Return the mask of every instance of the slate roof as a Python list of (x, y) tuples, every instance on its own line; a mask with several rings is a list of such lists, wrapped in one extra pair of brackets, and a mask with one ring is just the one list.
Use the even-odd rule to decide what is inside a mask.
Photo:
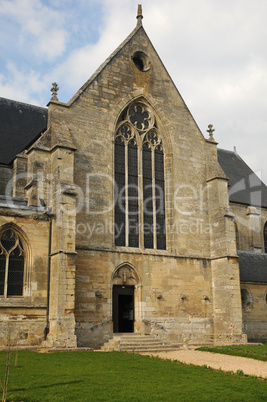
[(225, 173), (229, 179), (229, 195), (230, 201), (260, 207), (267, 207), (267, 187), (250, 168), (237, 153), (221, 149), (218, 149), (218, 161)]
[(240, 282), (256, 282), (267, 283), (267, 254), (244, 251), (238, 251), (239, 258), (240, 278)]
[(32, 105), (3, 98), (0, 98), (0, 163), (7, 165), (11, 163), (17, 154), (22, 151), (38, 137), (40, 133), (46, 129), (47, 125), (47, 108)]

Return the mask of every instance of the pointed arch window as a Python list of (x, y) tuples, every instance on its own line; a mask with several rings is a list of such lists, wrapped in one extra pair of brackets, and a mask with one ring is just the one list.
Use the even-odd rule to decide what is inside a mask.
[(267, 221), (264, 226), (264, 252), (267, 253)]
[(140, 102), (136, 102), (128, 107), (121, 115), (117, 126), (115, 140), (115, 180), (116, 184), (115, 197), (115, 245), (119, 246), (138, 247), (142, 247), (150, 249), (166, 249), (165, 210), (164, 158), (164, 154), (160, 134), (157, 127), (156, 119), (148, 106)]
[(22, 296), (23, 294), (24, 275), (25, 257), (25, 251), (20, 237), (16, 231), (10, 228), (9, 228), (1, 232), (0, 237), (0, 296), (8, 297), (17, 296)]

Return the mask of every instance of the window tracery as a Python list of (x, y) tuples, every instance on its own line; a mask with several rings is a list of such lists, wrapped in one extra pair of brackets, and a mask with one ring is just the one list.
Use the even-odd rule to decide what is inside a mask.
[(164, 157), (161, 137), (156, 124), (156, 118), (148, 106), (140, 102), (135, 102), (122, 112), (116, 132), (115, 139), (115, 170), (116, 192), (115, 197), (116, 201), (115, 208), (115, 244), (119, 246), (139, 247), (140, 246), (147, 248), (166, 249), (165, 216), (164, 162)]
[(152, 147), (158, 146), (158, 145), (162, 146), (160, 135), (156, 126), (156, 123), (154, 115), (146, 105), (140, 103), (136, 103), (129, 107), (126, 113), (124, 112), (121, 114), (121, 118), (116, 131), (116, 139), (120, 138), (123, 142), (127, 144), (131, 139), (134, 139), (140, 148), (144, 142), (148, 142)]
[(247, 289), (241, 289), (241, 298), (242, 306), (243, 308), (247, 308), (252, 307), (252, 297), (250, 293), (249, 293)]
[(144, 105), (139, 104), (135, 104), (128, 109), (128, 114), (130, 122), (141, 132), (145, 131), (150, 128), (153, 127), (153, 123), (154, 121), (153, 116)]
[(21, 239), (16, 231), (10, 228), (8, 228), (0, 234), (0, 296), (8, 297), (13, 296), (22, 296), (23, 294), (24, 273), (25, 251)]

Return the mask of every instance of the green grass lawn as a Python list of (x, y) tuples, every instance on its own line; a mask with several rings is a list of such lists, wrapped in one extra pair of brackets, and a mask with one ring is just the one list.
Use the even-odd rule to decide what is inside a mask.
[(218, 353), (239, 356), (246, 357), (264, 361), (267, 361), (267, 343), (262, 344), (264, 345), (255, 345), (229, 346), (207, 347), (201, 347), (196, 350), (205, 351), (209, 351), (214, 353)]
[[(143, 356), (121, 352), (62, 352), (45, 354), (29, 351), (18, 351), (18, 368), (14, 367), (15, 352), (12, 352), (8, 393), (8, 401), (123, 401), (260, 401), (267, 400), (267, 381), (251, 377), (234, 375), (229, 373), (218, 372), (200, 367)], [(0, 352), (0, 373), (1, 383), (3, 383), (7, 352)]]

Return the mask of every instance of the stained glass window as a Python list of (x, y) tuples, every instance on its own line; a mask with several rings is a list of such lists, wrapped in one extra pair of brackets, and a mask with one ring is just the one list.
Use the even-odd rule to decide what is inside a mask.
[(155, 150), (155, 188), (156, 210), (156, 218), (157, 244), (157, 248), (162, 250), (166, 249), (166, 243), (165, 212), (165, 200), (164, 177), (164, 158), (163, 151), (158, 146)]
[[(144, 103), (136, 102), (123, 111), (118, 121), (118, 127), (116, 131), (115, 148), (115, 170), (116, 192), (115, 197), (116, 201), (115, 210), (115, 245), (119, 246), (138, 247), (143, 244), (144, 248), (154, 249), (152, 248), (166, 249), (165, 206), (164, 161), (164, 155), (160, 136), (158, 130), (155, 117), (148, 107)], [(142, 230), (139, 229), (142, 222)]]
[(145, 143), (142, 150), (143, 174), (143, 208), (144, 224), (143, 228), (144, 238), (144, 248), (154, 248), (153, 239), (153, 204), (152, 181), (152, 152), (149, 147), (148, 143)]
[(267, 223), (266, 221), (264, 228), (264, 248), (266, 254), (267, 252)]
[(137, 152), (137, 146), (133, 140), (128, 143), (128, 221), (129, 241), (128, 243), (129, 247), (139, 247), (139, 217), (138, 194), (138, 167), (137, 163), (138, 159)]
[(0, 256), (0, 295), (2, 295), (4, 294), (5, 278), (6, 260), (6, 258), (4, 254), (3, 254), (1, 255)]
[(118, 246), (125, 246), (125, 146), (121, 139), (117, 138), (115, 145), (115, 180), (116, 184), (115, 201), (115, 244)]

